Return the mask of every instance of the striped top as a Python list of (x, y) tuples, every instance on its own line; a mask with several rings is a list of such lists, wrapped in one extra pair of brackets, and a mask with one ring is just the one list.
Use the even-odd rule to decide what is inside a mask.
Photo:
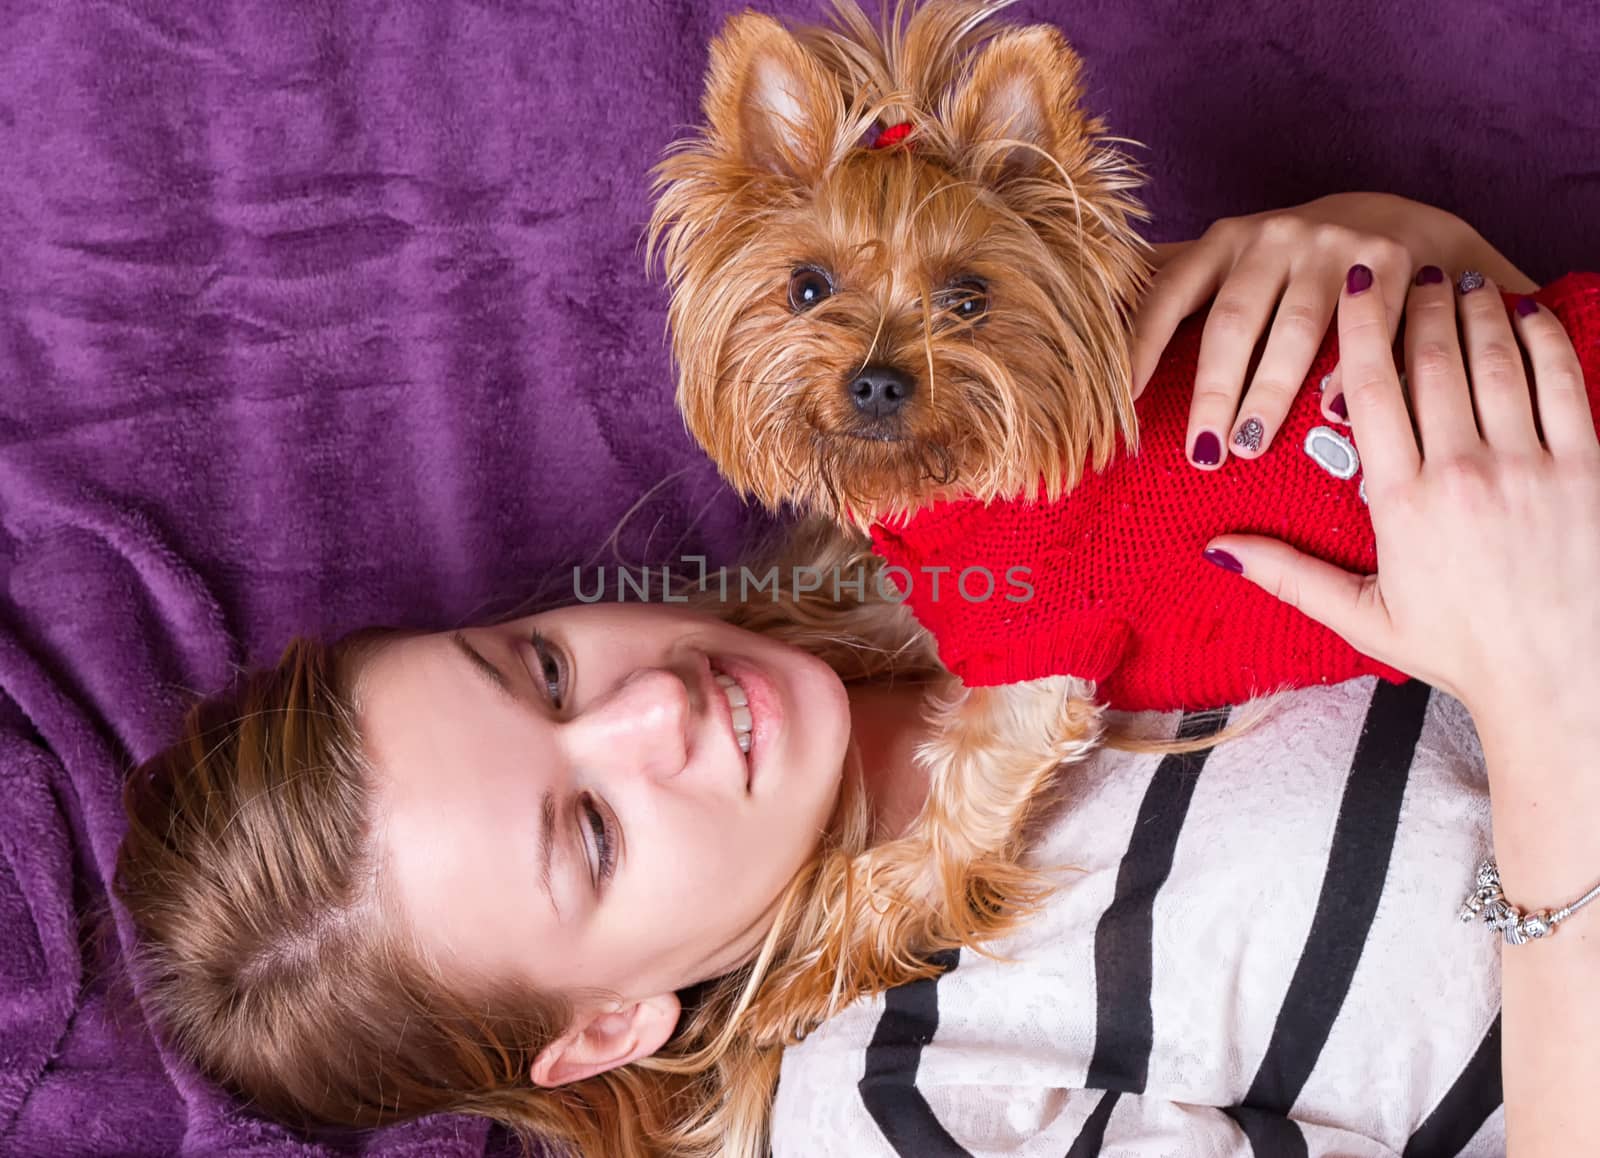
[[(1469, 716), (1457, 702), (1415, 683), (1389, 686), (1371, 678), (1287, 694), (1264, 723), (1211, 751), (1185, 757), (1103, 752), (1068, 776), (1065, 804), (1035, 852), (1040, 863), (1076, 865), (1041, 915), (996, 947), (1006, 964), (969, 952), (947, 955), (944, 975), (853, 1004), (785, 1054), (774, 1114), (774, 1158), (965, 1158), (969, 1156), (1352, 1158), (1502, 1155), (1498, 937), (1456, 918), (1489, 841), (1489, 805), (1482, 756)], [(1211, 726), (1192, 715), (1125, 716), (1127, 730), (1146, 736), (1194, 735)]]

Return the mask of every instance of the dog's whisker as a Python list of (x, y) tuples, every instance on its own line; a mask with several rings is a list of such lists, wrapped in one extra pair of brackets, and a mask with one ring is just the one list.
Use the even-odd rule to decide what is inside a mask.
[(941, 444), (924, 444), (922, 455), (926, 477), (938, 485), (943, 486), (951, 484), (955, 478), (954, 460), (948, 448)]

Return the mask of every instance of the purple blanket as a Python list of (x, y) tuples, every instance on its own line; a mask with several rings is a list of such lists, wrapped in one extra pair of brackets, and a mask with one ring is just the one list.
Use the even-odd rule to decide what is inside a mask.
[[(553, 5), (500, 0), (0, 0), (0, 1153), (17, 1156), (324, 1153), (236, 1108), (155, 1046), (125, 995), (118, 938), (93, 938), (121, 826), (117, 792), (123, 769), (167, 739), (187, 693), (217, 686), (235, 664), (268, 660), (294, 631), (334, 632), (375, 621), (441, 626), (494, 612), (567, 581), (561, 566), (592, 559), (627, 513), (618, 550), (633, 561), (699, 551), (726, 558), (752, 524), (686, 439), (672, 407), (662, 291), (640, 256), (650, 164), (695, 112), (706, 41), (732, 4), (635, 0)], [(1119, 133), (1145, 142), (1155, 240), (1191, 236), (1211, 219), (1346, 189), (1382, 187), (1459, 211), (1538, 278), (1600, 263), (1600, 33), (1586, 0), (1513, 5), (1467, 0), (1194, 3), (1190, 0), (1058, 0), (1021, 9), (1062, 24), (1089, 60), (1091, 102)], [(489, 1143), (481, 1124), (441, 1119), (376, 1136), (373, 1154), (477, 1154)]]

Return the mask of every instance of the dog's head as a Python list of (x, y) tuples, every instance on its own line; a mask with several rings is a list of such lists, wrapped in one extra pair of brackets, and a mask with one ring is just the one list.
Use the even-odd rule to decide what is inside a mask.
[(786, 503), (859, 525), (946, 497), (1057, 496), (1089, 465), (1101, 467), (1133, 424), (1127, 318), (1147, 275), (1143, 244), (1133, 231), (1138, 173), (1080, 106), (1080, 61), (1057, 30), (1046, 26), (1004, 27), (990, 19), (999, 5), (934, 1), (876, 28), (846, 0), (836, 28), (792, 30), (752, 12), (732, 18), (712, 46), (701, 133), (677, 146), (660, 167), (650, 240), (662, 254), (671, 289), (670, 325), (680, 375), (676, 399), (690, 431), (737, 489), (773, 508)]

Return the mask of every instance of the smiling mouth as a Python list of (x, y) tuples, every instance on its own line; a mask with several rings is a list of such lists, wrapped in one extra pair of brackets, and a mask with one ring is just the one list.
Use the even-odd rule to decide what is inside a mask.
[(735, 740), (742, 753), (749, 754), (752, 743), (753, 716), (748, 704), (748, 699), (744, 691), (733, 678), (719, 671), (714, 677), (716, 683), (722, 691), (728, 702)]
[[(772, 771), (772, 759), (783, 734), (785, 716), (781, 693), (772, 676), (758, 663), (731, 656), (707, 656), (709, 674), (722, 698), (721, 702), (711, 701), (707, 707), (720, 716), (726, 706), (728, 721), (726, 734), (732, 736), (741, 753), (745, 776), (746, 795), (756, 792), (760, 780)], [(717, 694), (707, 687), (704, 694), (710, 696)]]

